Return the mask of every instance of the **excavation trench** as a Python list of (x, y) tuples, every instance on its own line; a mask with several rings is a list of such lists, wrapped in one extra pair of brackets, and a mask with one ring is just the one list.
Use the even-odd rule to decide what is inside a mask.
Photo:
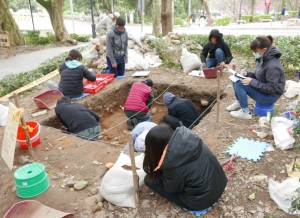
[[(97, 93), (86, 98), (81, 103), (96, 113), (101, 117), (100, 122), (102, 135), (100, 140), (111, 143), (109, 145), (126, 145), (130, 131), (127, 130), (126, 120), (127, 118), (122, 109), (127, 97), (133, 81), (130, 81), (114, 87), (106, 91), (104, 89)], [(182, 98), (187, 98), (191, 100), (201, 114), (205, 111), (202, 117), (209, 113), (212, 107), (209, 107), (215, 100), (217, 96), (217, 87), (213, 86), (201, 86), (179, 85), (172, 85), (164, 83), (155, 83), (153, 88), (155, 97), (155, 101), (151, 107), (152, 117), (151, 121), (157, 123), (161, 123), (165, 114), (167, 114), (167, 108), (164, 106), (162, 93), (166, 90)], [(62, 125), (56, 116), (54, 115), (40, 121), (42, 125), (58, 129), (63, 129)]]

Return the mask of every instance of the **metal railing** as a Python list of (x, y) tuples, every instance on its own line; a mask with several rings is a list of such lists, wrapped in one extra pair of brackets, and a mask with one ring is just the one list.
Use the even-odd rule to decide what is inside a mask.
[(300, 25), (300, 19), (296, 18), (292, 18), (294, 19), (288, 19), (287, 22), (287, 28), (289, 25), (289, 23), (294, 21), (295, 24), (299, 22)]
[(271, 28), (272, 26), (272, 21), (273, 23), (272, 19), (261, 19), (260, 22), (260, 29), (261, 27), (261, 23), (264, 22), (271, 22)]
[(245, 25), (246, 28), (247, 21), (245, 20), (237, 20), (236, 25), (243, 24)]

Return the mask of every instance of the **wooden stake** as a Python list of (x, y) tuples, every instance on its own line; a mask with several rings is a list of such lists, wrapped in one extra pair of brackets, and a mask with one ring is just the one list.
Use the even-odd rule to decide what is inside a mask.
[(54, 58), (56, 65), (57, 69), (59, 69), (59, 65), (56, 57), (54, 57)]
[(219, 123), (219, 119), (220, 107), (220, 71), (217, 71), (217, 115), (216, 122)]
[(234, 62), (232, 65), (232, 69), (235, 70), (236, 70), (236, 64)]
[(136, 167), (134, 155), (133, 141), (132, 140), (131, 135), (128, 136), (129, 140), (129, 147), (131, 163), (133, 176), (134, 186), (134, 192), (136, 208), (139, 208), (140, 203), (139, 202), (139, 178), (136, 171)]
[[(27, 128), (23, 128), (26, 138), (26, 142), (28, 147), (30, 156), (33, 157), (34, 157), (34, 153), (35, 154), (33, 149), (32, 146), (28, 132)], [(15, 93), (13, 95), (15, 103), (18, 109), (19, 107), (20, 109), (20, 105), (18, 95), (19, 94)], [(21, 119), (21, 124), (22, 126), (26, 126), (26, 123), (23, 115)]]

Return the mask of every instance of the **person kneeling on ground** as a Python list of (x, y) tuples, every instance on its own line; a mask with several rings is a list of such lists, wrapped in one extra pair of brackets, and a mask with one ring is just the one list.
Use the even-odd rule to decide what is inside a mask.
[[(202, 63), (203, 68), (208, 67), (206, 68), (210, 68), (220, 66), (221, 70), (224, 68), (225, 64), (229, 64), (233, 58), (230, 49), (228, 45), (224, 40), (223, 38), (223, 34), (218, 31), (220, 30), (214, 29), (210, 31), (209, 37), (209, 41), (204, 47), (200, 55), (200, 56)], [(207, 59), (207, 57), (209, 53), (209, 57)]]
[(108, 33), (107, 32), (106, 41), (106, 55), (107, 63), (109, 70), (111, 74), (114, 74), (116, 79), (125, 78), (125, 65), (128, 61), (128, 36), (127, 32), (125, 28), (125, 20), (120, 17), (116, 19), (116, 24), (112, 26)]
[(165, 115), (163, 118), (164, 123), (168, 124), (174, 131), (177, 127), (184, 126), (191, 129), (195, 126), (199, 124), (201, 118), (199, 113), (195, 106), (194, 105), (191, 100), (187, 99), (180, 98), (169, 92), (164, 93), (164, 103), (165, 105), (168, 109), (168, 115)]
[(81, 138), (89, 140), (97, 140), (100, 135), (101, 128), (99, 123), (100, 119), (99, 116), (82, 105), (77, 103), (71, 103), (71, 99), (66, 95), (57, 101), (57, 105), (55, 109), (56, 115), (67, 130), (67, 132), (72, 133)]
[(222, 167), (216, 157), (195, 133), (185, 127), (179, 127), (173, 132), (167, 125), (159, 125), (152, 128), (147, 134), (145, 143), (146, 147), (143, 168), (146, 173), (144, 180), (146, 186), (177, 205), (188, 210), (203, 210), (212, 206), (216, 203), (223, 193), (227, 184), (227, 178)]
[(145, 81), (137, 82), (133, 84), (131, 88), (128, 96), (124, 106), (124, 111), (126, 115), (129, 119), (127, 120), (127, 124), (128, 130), (132, 130), (139, 122), (149, 119), (151, 117), (150, 110), (154, 96), (153, 89), (152, 91), (153, 83), (151, 79), (146, 79)]
[(132, 138), (134, 147), (134, 151), (137, 152), (144, 152), (145, 150), (145, 140), (146, 136), (149, 131), (150, 130), (155, 126), (157, 126), (157, 124), (152, 122), (141, 122), (143, 123), (139, 123), (133, 130), (131, 134), (132, 134)]
[(91, 71), (90, 71), (84, 67), (80, 61), (82, 60), (82, 54), (78, 51), (74, 49), (69, 52), (69, 53), (65, 60), (59, 67), (59, 72), (61, 77), (58, 86), (51, 80), (47, 81), (47, 84), (50, 89), (57, 88), (62, 92), (64, 96), (67, 96), (71, 98), (76, 98), (82, 96), (84, 92), (83, 79), (84, 78), (92, 82), (96, 81), (96, 73)]
[(252, 119), (248, 104), (248, 95), (254, 100), (259, 103), (263, 105), (270, 105), (276, 102), (284, 92), (285, 84), (286, 80), (285, 77), (285, 73), (284, 69), (279, 60), (282, 54), (277, 48), (272, 45), (273, 41), (272, 36), (258, 36), (251, 42), (250, 47), (256, 59), (256, 68), (253, 72), (242, 70), (241, 75), (248, 77), (246, 78), (232, 83), (237, 101), (231, 105), (226, 108), (230, 113), (232, 117), (243, 119)]

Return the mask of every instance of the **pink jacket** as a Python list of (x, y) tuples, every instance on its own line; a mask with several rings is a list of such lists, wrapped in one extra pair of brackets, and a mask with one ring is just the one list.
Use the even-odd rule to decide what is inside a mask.
[(137, 82), (133, 84), (130, 90), (129, 95), (125, 103), (124, 108), (125, 111), (131, 110), (132, 111), (138, 111), (146, 113), (150, 110), (149, 109), (146, 104), (147, 100), (148, 101), (150, 94), (152, 90), (149, 86), (142, 82)]

